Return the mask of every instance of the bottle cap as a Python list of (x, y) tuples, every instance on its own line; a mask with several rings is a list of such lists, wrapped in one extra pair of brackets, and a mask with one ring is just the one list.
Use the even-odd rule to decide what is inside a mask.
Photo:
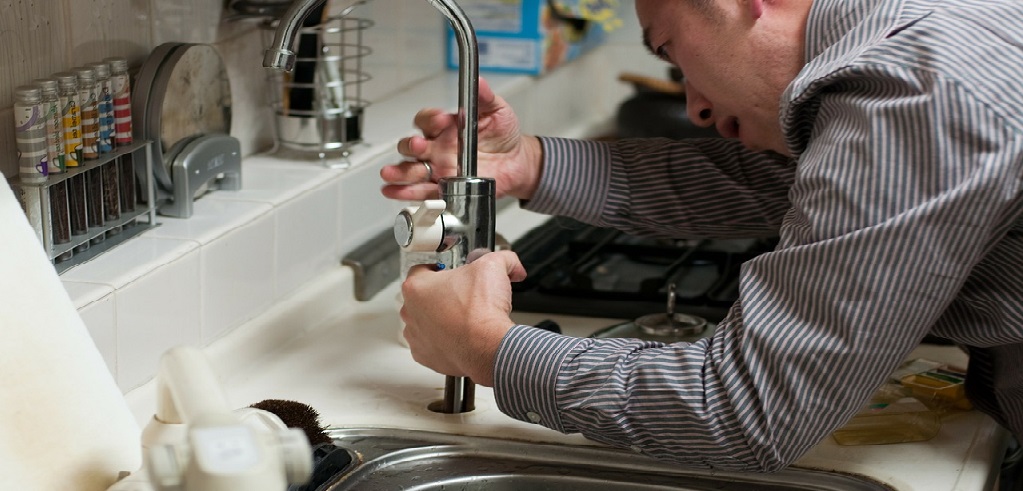
[(128, 69), (128, 59), (121, 57), (110, 57), (102, 60), (110, 65), (110, 72), (113, 74), (118, 74), (127, 73)]
[(86, 65), (86, 67), (91, 68), (95, 71), (95, 76), (97, 80), (102, 80), (106, 79), (110, 77), (110, 64), (103, 62), (97, 62), (95, 63), (91, 63)]
[(56, 79), (38, 79), (33, 81), (41, 90), (42, 96), (56, 96), (58, 89), (58, 83)]
[(25, 103), (36, 103), (41, 102), (41, 96), (42, 98), (41, 89), (37, 86), (22, 85), (15, 88), (15, 96), (18, 102)]
[(79, 82), (83, 84), (90, 84), (95, 83), (96, 77), (95, 71), (91, 68), (87, 67), (80, 67), (73, 70), (73, 71), (77, 77)]
[(77, 89), (78, 77), (73, 73), (69, 72), (60, 72), (53, 74), (53, 79), (56, 79), (61, 89)]

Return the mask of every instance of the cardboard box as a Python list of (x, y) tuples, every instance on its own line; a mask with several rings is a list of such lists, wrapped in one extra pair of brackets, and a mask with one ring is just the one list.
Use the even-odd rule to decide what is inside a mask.
[[(480, 71), (537, 74), (545, 73), (575, 58), (603, 42), (607, 31), (621, 24), (616, 0), (463, 0), (458, 3), (470, 20), (477, 35)], [(458, 47), (450, 24), (447, 28), (446, 56), (448, 69), (458, 69)]]

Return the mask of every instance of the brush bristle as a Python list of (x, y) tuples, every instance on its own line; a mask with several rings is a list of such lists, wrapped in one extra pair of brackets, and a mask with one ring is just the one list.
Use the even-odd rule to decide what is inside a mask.
[(251, 405), (250, 407), (267, 411), (276, 415), (290, 428), (300, 429), (307, 435), (310, 445), (315, 446), (324, 443), (331, 443), (331, 439), (319, 422), (319, 413), (309, 405), (295, 401), (275, 399), (268, 399)]

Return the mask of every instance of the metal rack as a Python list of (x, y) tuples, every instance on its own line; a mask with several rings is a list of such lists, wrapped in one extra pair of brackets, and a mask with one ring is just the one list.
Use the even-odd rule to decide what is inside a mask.
[[(351, 152), (352, 146), (362, 141), (364, 109), (370, 104), (362, 96), (362, 83), (371, 79), (362, 66), (363, 58), (372, 52), (363, 42), (364, 31), (373, 25), (372, 20), (348, 16), (352, 9), (348, 8), (339, 14), (327, 17), (317, 26), (300, 28), (299, 33), (300, 43), (305, 39), (316, 39), (315, 52), (298, 48), (295, 73), (271, 73), (269, 81), (270, 105), (273, 109), (277, 147), (320, 158), (328, 167), (343, 167), (348, 165), (347, 157)], [(265, 45), (271, 45), (278, 20), (268, 20), (262, 24)]]
[[(154, 203), (153, 173), (151, 155), (151, 141), (142, 141), (115, 148), (113, 152), (101, 155), (98, 159), (84, 161), (81, 166), (67, 169), (64, 173), (50, 175), (42, 183), (27, 183), (16, 177), (11, 180), (11, 187), (17, 195), (33, 228), (39, 237), (48, 256), (59, 274), (85, 262), (156, 225), (156, 210)], [(89, 226), (85, 233), (69, 234), (68, 241), (55, 244), (54, 216), (51, 204), (51, 194), (59, 184), (66, 184), (75, 178), (95, 178), (97, 174), (112, 165), (117, 171), (119, 185), (126, 183), (120, 174), (119, 158), (130, 154), (133, 162), (136, 188), (134, 210), (130, 211), (121, 210), (118, 218), (104, 221), (101, 226)], [(120, 201), (121, 187), (102, 186), (102, 194), (115, 193)]]

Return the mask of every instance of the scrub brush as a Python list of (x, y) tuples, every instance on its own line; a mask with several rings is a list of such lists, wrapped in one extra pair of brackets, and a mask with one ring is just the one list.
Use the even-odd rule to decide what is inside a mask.
[(309, 405), (295, 401), (276, 399), (267, 399), (251, 405), (250, 407), (267, 411), (279, 417), (286, 426), (303, 430), (307, 437), (311, 446), (316, 446), (323, 443), (331, 443), (332, 440), (321, 425), (319, 420), (320, 416), (318, 412)]
[(287, 427), (301, 429), (306, 435), (313, 450), (313, 471), (311, 479), (306, 484), (289, 486), (288, 491), (325, 491), (332, 482), (336, 476), (347, 470), (353, 463), (352, 455), (348, 450), (334, 445), (325, 428), (320, 424), (318, 411), (308, 405), (295, 401), (276, 399), (266, 399), (250, 406), (276, 415)]

